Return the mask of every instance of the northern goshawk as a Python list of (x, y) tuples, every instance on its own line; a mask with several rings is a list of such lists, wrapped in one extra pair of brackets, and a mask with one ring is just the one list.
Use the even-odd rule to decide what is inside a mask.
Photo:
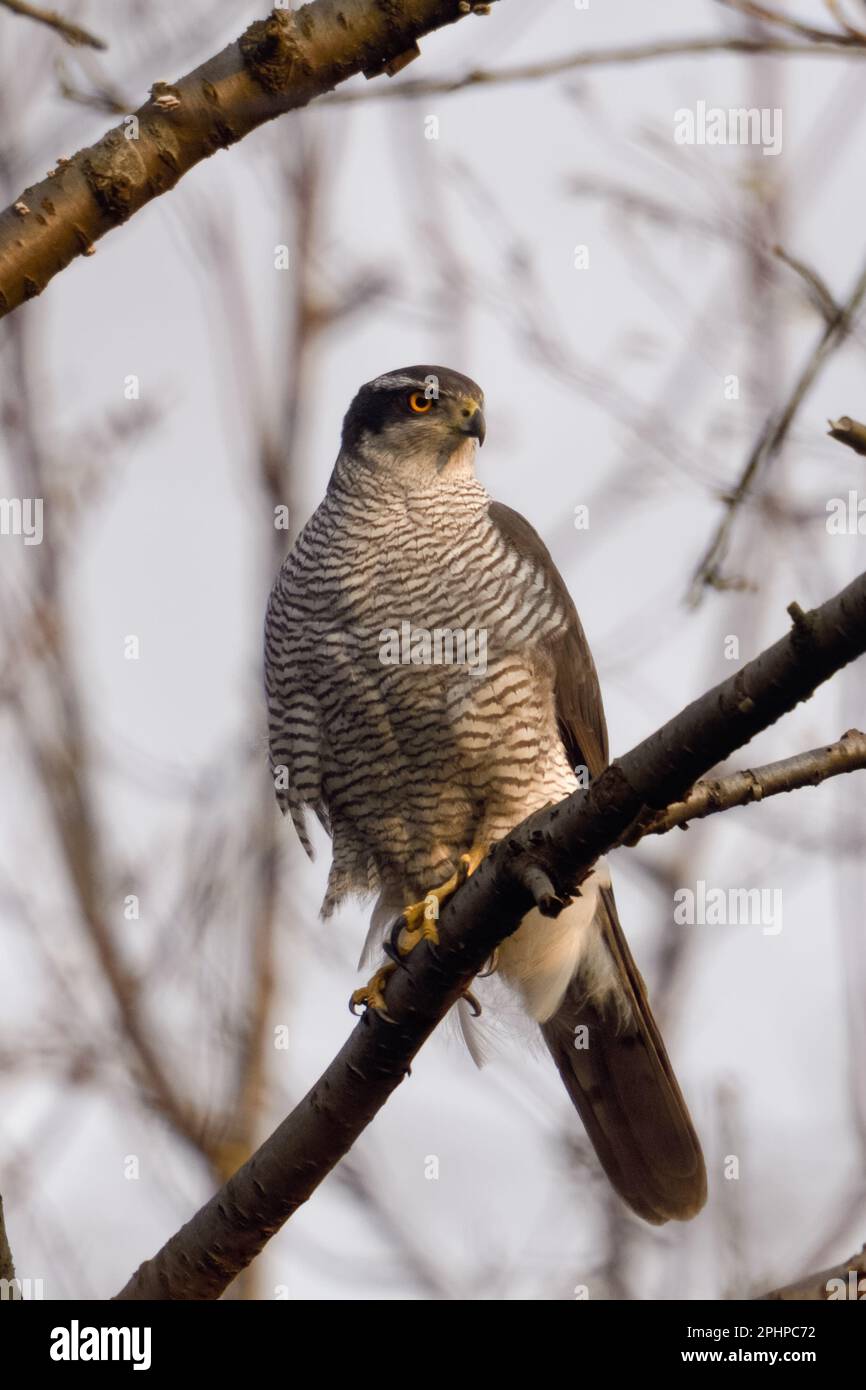
[[(324, 499), (297, 539), (274, 584), (267, 609), (265, 658), (271, 761), (280, 808), (289, 813), (308, 853), (305, 808), (311, 809), (331, 836), (334, 850), (322, 915), (350, 894), (375, 895), (374, 928), (403, 915), (399, 950), (437, 937), (429, 905), (444, 898), (496, 842), (533, 811), (574, 791), (580, 767), (596, 778), (608, 763), (607, 733), (595, 666), (572, 600), (544, 544), (523, 516), (490, 498), (475, 474), (476, 447), (484, 440), (483, 393), (471, 379), (443, 367), (415, 366), (382, 375), (360, 388), (344, 419), (342, 443)], [(646, 1220), (688, 1219), (705, 1201), (706, 1179), (701, 1149), (618, 920), (607, 869), (602, 861), (558, 919), (543, 918), (534, 908), (498, 950), (497, 972), (536, 1021), (614, 1188)], [(388, 965), (353, 1000), (384, 1009)]]

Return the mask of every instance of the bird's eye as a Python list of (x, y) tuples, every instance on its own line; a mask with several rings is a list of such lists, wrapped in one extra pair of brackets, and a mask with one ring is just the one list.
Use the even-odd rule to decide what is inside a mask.
[(409, 408), (415, 413), (423, 414), (429, 412), (433, 404), (433, 399), (425, 397), (423, 393), (415, 391), (411, 394), (408, 399)]

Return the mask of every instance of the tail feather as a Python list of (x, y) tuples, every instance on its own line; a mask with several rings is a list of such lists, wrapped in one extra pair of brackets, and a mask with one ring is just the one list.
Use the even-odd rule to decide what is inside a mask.
[[(706, 1172), (700, 1144), (648, 1002), (645, 987), (623, 935), (610, 888), (601, 889), (598, 916), (619, 977), (621, 997), (589, 998), (578, 971), (554, 1017), (540, 1026), (543, 1036), (612, 1186), (636, 1213), (652, 1224), (691, 1219), (706, 1201)], [(588, 1044), (583, 1048), (575, 1030), (585, 1024)]]

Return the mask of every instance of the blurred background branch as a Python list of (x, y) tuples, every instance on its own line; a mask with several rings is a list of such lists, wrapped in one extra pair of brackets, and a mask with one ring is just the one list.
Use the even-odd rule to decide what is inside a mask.
[(0, 0), (0, 5), (17, 15), (25, 17), (52, 29), (66, 42), (74, 46), (84, 45), (97, 50), (105, 50), (108, 46), (103, 40), (79, 25), (67, 19), (56, 11), (52, 11), (27, 3), (27, 0)]

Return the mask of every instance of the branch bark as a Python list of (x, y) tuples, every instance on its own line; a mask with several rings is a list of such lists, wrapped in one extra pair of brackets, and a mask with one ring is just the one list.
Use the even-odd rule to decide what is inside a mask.
[(860, 455), (866, 455), (866, 425), (848, 416), (844, 416), (835, 421), (828, 421), (830, 427), (827, 433), (832, 439), (845, 444)]
[(553, 916), (599, 856), (616, 844), (650, 807), (662, 812), (708, 770), (811, 695), (820, 684), (866, 650), (866, 577), (865, 573), (832, 599), (806, 614), (792, 604), (792, 631), (723, 683), (708, 692), (611, 766), (588, 788), (531, 817), (494, 850), (441, 913), (439, 947), (415, 950), (389, 980), (386, 993), (389, 1020), (368, 1011), (317, 1083), (264, 1144), (175, 1236), (134, 1274), (117, 1298), (123, 1300), (215, 1299), (334, 1168), (409, 1071), (413, 1057), (501, 940), (513, 932), (533, 902)]
[(315, 0), (296, 11), (275, 10), (265, 19), (254, 22), (237, 41), (175, 83), (155, 82), (148, 101), (98, 142), (68, 159), (60, 159), (46, 179), (28, 188), (0, 217), (0, 317), (40, 293), (54, 276), (78, 256), (92, 254), (96, 241), (159, 195), (172, 189), (184, 174), (208, 156), (235, 143), (267, 121), (306, 104), (361, 71), (369, 77), (396, 72), (417, 54), (420, 37), (463, 18), (470, 6), (453, 0)]

